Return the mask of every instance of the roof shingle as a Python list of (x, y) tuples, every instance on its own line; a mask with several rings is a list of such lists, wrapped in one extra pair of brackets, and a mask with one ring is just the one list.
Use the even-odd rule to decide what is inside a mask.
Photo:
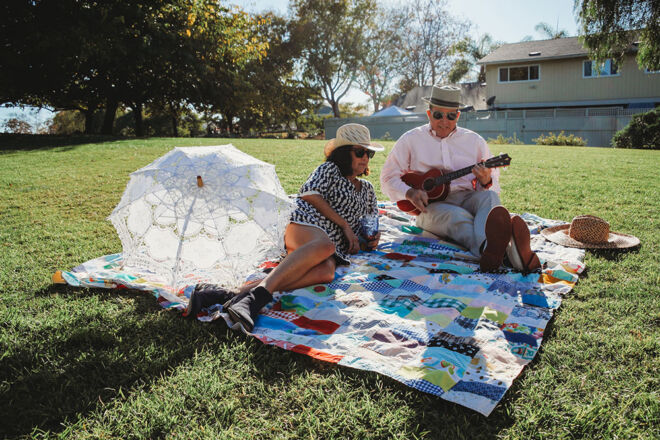
[[(567, 37), (564, 38), (506, 44), (498, 48), (483, 58), (478, 61), (478, 64), (495, 64), (507, 62), (516, 62), (533, 61), (542, 59), (563, 58), (583, 57), (588, 55), (588, 51), (582, 46), (577, 37)], [(540, 55), (530, 56), (531, 52), (540, 52)]]

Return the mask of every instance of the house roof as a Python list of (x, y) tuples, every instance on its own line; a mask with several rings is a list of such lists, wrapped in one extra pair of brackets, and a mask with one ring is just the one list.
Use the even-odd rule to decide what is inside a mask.
[(564, 58), (569, 58), (584, 57), (588, 56), (588, 50), (582, 46), (577, 37), (567, 37), (555, 39), (535, 41), (530, 41), (508, 44), (503, 45), (478, 61), (478, 64), (497, 64), (507, 62), (520, 62)]

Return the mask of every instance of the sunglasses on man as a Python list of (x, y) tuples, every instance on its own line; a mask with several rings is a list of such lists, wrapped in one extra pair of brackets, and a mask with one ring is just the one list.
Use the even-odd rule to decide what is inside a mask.
[(451, 121), (455, 120), (458, 116), (458, 113), (455, 111), (449, 112), (433, 111), (432, 115), (434, 119), (439, 120), (443, 119), (443, 115), (446, 116), (447, 120)]
[(366, 153), (369, 158), (373, 158), (375, 154), (375, 151), (369, 150), (362, 148), (353, 148), (353, 152), (356, 158), (362, 158), (365, 154)]

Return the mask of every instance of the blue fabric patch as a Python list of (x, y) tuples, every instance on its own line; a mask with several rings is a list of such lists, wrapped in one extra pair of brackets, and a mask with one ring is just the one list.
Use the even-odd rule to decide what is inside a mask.
[(497, 401), (503, 396), (506, 391), (506, 387), (502, 387), (480, 382), (470, 382), (462, 380), (452, 387), (451, 391), (465, 392), (475, 394)]
[(398, 288), (404, 290), (412, 292), (421, 291), (426, 293), (430, 293), (433, 291), (427, 287), (416, 283), (409, 280), (404, 280)]
[(524, 304), (532, 305), (540, 307), (548, 308), (552, 308), (544, 295), (535, 295), (525, 294), (521, 296)]
[(414, 379), (412, 380), (407, 380), (403, 382), (406, 385), (416, 389), (433, 395), (440, 396), (444, 394), (444, 390), (440, 387), (433, 384), (425, 380), (419, 379)]
[(523, 343), (529, 345), (533, 347), (538, 347), (538, 340), (530, 335), (522, 333), (505, 331), (503, 333), (508, 342), (513, 343)]
[(362, 287), (369, 291), (373, 291), (386, 294), (390, 293), (390, 292), (396, 288), (385, 282), (379, 281), (381, 282), (372, 282), (362, 283)]
[(259, 315), (255, 322), (255, 331), (259, 327), (263, 327), (269, 329), (278, 330), (293, 334), (304, 335), (317, 335), (320, 333), (314, 330), (301, 328), (294, 324), (285, 320), (275, 318), (268, 316), (263, 315)]

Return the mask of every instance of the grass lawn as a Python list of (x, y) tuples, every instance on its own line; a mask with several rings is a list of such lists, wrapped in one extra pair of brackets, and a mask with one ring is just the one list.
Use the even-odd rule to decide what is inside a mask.
[[(152, 295), (140, 292), (72, 288), (52, 285), (49, 277), (57, 269), (69, 269), (94, 257), (122, 251), (119, 240), (107, 217), (121, 197), (130, 173), (177, 146), (229, 143), (224, 139), (154, 139), (106, 140), (0, 136), (0, 437), (127, 438), (467, 438), (660, 438), (660, 261), (660, 151), (623, 150), (574, 147), (492, 146), (492, 153), (508, 152), (513, 164), (502, 174), (503, 202), (511, 210), (569, 221), (576, 215), (590, 213), (609, 220), (612, 230), (637, 235), (643, 243), (639, 250), (626, 253), (586, 253), (587, 271), (551, 321), (538, 355), (523, 372), (490, 417), (409, 388), (384, 376), (330, 365), (229, 332), (222, 322), (207, 324), (182, 319), (176, 312), (160, 309)], [(230, 142), (242, 150), (275, 165), (286, 192), (296, 192), (309, 173), (321, 162), (323, 141), (234, 139)], [(385, 154), (376, 154), (370, 179), (378, 189), (378, 178)]]

